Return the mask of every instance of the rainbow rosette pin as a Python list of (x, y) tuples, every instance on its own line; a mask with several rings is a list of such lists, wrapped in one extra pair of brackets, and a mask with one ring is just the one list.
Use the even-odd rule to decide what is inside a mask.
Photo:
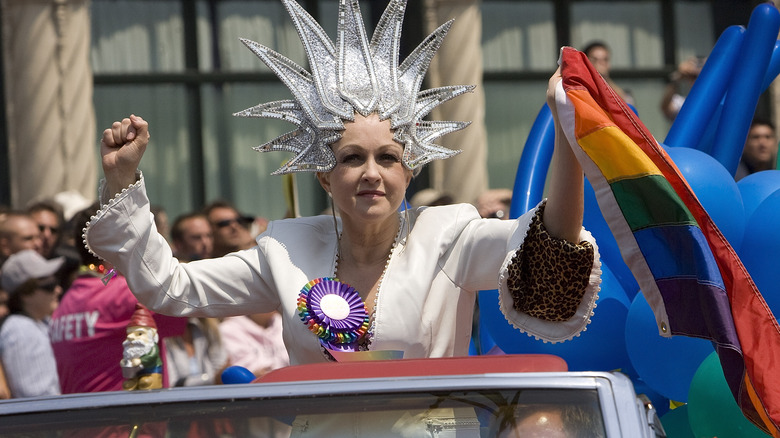
[(357, 291), (347, 284), (341, 282), (336, 278), (324, 277), (312, 280), (303, 287), (299, 295), (297, 308), (300, 318), (307, 326), (311, 332), (317, 335), (322, 345), (328, 349), (351, 352), (357, 350), (358, 341), (366, 334), (369, 324), (369, 316), (365, 305)]

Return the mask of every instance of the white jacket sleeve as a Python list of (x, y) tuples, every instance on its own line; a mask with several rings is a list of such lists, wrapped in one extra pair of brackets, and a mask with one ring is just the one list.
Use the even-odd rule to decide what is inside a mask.
[[(516, 328), (546, 342), (563, 342), (579, 335), (590, 322), (601, 285), (601, 263), (595, 239), (586, 229), (581, 229), (579, 246), (546, 235), (541, 219), (544, 202), (519, 219), (518, 229), (508, 243), (507, 254), (500, 271), (499, 280), (499, 305), (508, 322)], [(526, 307), (525, 311), (518, 307)]]
[(156, 230), (147, 197), (143, 177), (139, 172), (139, 180), (108, 201), (101, 192), (101, 208), (85, 227), (84, 240), (89, 250), (110, 263), (126, 277), (129, 286), (140, 302), (156, 312), (176, 316), (220, 317), (270, 311), (278, 308), (278, 298), (276, 292), (263, 280), (264, 262), (257, 247), (218, 258), (180, 264), (174, 256), (167, 242)]

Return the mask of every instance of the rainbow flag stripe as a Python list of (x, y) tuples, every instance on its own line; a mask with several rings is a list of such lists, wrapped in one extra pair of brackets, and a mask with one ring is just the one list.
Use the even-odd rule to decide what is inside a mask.
[(594, 190), (601, 210), (617, 241), (624, 260), (634, 275), (654, 313), (662, 336), (683, 335), (712, 340), (719, 356), (725, 377), (739, 406), (746, 418), (774, 437), (780, 436), (780, 327), (747, 271), (730, 245), (707, 214), (673, 162), (631, 110), (604, 81), (580, 51), (565, 47), (561, 54), (562, 82), (556, 96), (556, 106), (564, 131)]

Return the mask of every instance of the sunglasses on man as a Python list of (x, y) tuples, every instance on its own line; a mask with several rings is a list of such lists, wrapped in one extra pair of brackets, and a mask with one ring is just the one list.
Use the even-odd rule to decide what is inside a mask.
[(254, 220), (254, 218), (250, 216), (241, 216), (234, 218), (226, 219), (215, 222), (215, 226), (218, 228), (224, 228), (236, 223), (243, 227), (248, 228)]
[(46, 225), (39, 225), (38, 227), (40, 231), (42, 233), (48, 230), (53, 234), (57, 234), (59, 231), (59, 227), (54, 227)]

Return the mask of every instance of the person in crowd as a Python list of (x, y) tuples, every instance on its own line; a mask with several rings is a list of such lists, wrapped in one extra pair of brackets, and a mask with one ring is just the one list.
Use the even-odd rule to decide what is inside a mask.
[(705, 58), (697, 57), (693, 56), (688, 58), (679, 64), (677, 70), (670, 75), (668, 84), (666, 86), (660, 104), (662, 112), (669, 122), (674, 121), (694, 83), (700, 74), (705, 62)]
[[(11, 394), (2, 364), (0, 360), (0, 400), (5, 400), (11, 398)], [(2, 318), (0, 318), (0, 321), (2, 321)]]
[(9, 301), (9, 296), (8, 292), (0, 288), (0, 320), (4, 318), (10, 314)]
[(605, 42), (601, 41), (592, 41), (585, 46), (582, 51), (587, 57), (596, 70), (605, 80), (616, 93), (628, 104), (635, 105), (634, 97), (629, 92), (618, 86), (610, 76), (611, 66), (611, 50)]
[[(57, 365), (56, 372), (59, 377), (62, 394), (122, 390), (123, 378), (119, 364), (123, 354), (123, 342), (126, 336), (126, 329), (136, 309), (137, 300), (128, 287), (126, 278), (111, 265), (97, 258), (82, 245), (78, 246), (81, 264), (77, 275), (52, 316), (50, 339)], [(182, 335), (187, 319), (153, 314), (162, 339)], [(98, 210), (99, 204), (95, 204), (75, 214), (73, 232), (80, 241), (84, 228)], [(163, 379), (167, 384), (167, 375)]]
[(219, 200), (211, 203), (204, 208), (204, 214), (208, 219), (212, 227), (213, 235), (213, 247), (212, 257), (220, 257), (226, 254), (240, 250), (252, 248), (255, 244), (255, 239), (251, 231), (251, 227), (255, 220), (255, 218), (241, 214), (233, 205), (226, 201)]
[[(181, 316), (218, 317), (279, 311), (283, 319), (283, 334), (291, 365), (321, 362), (370, 351), (411, 358), (467, 355), (476, 291), (499, 288), (504, 315), (517, 328), (548, 341), (564, 341), (578, 335), (590, 320), (598, 291), (600, 262), (590, 234), (582, 229), (584, 177), (557, 119), (554, 91), (561, 78), (559, 70), (550, 79), (547, 93), (555, 124), (555, 144), (547, 200), (512, 222), (483, 219), (472, 204), (457, 204), (398, 212), (411, 179), (424, 163), (456, 154), (432, 141), (468, 123), (422, 121), (430, 107), (469, 91), (471, 86), (456, 86), (418, 92), (427, 65), (449, 26), (442, 26), (399, 68), (391, 49), (400, 35), (393, 30), (403, 14), (402, 2), (385, 11), (370, 49), (355, 2), (342, 2), (338, 33), (346, 44), (337, 48), (321, 38), (304, 44), (316, 78), (299, 74), (301, 70), (257, 43), (244, 42), (292, 87), (293, 99), (260, 105), (238, 115), (292, 119), (299, 129), (270, 142), (260, 150), (287, 150), (297, 154), (276, 172), (313, 171), (337, 214), (272, 221), (253, 247), (220, 258), (180, 263), (162, 238), (154, 232), (143, 175), (137, 168), (150, 139), (148, 123), (136, 114), (115, 122), (102, 134), (101, 153), (105, 180), (100, 212), (85, 231), (88, 248), (124, 272), (135, 295), (153, 310)], [(327, 34), (296, 2), (284, 0), (303, 39)], [(237, 225), (238, 213), (218, 220)], [(320, 43), (336, 51), (311, 49)]]
[[(0, 283), (0, 326), (1, 328), (5, 318), (11, 313), (8, 305), (9, 293), (2, 289), (2, 285)], [(4, 370), (3, 371), (2, 363), (0, 360), (0, 400), (5, 399), (9, 399), (11, 396)], [(6, 214), (10, 209), (4, 205), (0, 205), (0, 224), (4, 221)], [(0, 267), (2, 263), (0, 260)]]
[(432, 188), (427, 188), (419, 191), (412, 196), (409, 202), (413, 208), (428, 206), (447, 205), (452, 204), (454, 200), (451, 195), (442, 192)]
[(228, 358), (231, 365), (241, 366), (249, 370), (258, 378), (273, 370), (289, 365), (289, 357), (285, 348), (282, 333), (282, 317), (277, 311), (224, 318), (219, 325), (219, 329)]
[(746, 176), (759, 171), (768, 170), (773, 170), (777, 168), (778, 145), (778, 140), (774, 124), (768, 120), (755, 117), (751, 124), (743, 151), (734, 179), (738, 181)]
[(42, 246), (41, 253), (45, 258), (50, 259), (57, 257), (64, 257), (64, 263), (58, 275), (59, 280), (63, 290), (67, 290), (80, 265), (78, 253), (75, 247), (70, 241), (62, 238), (65, 227), (65, 222), (62, 208), (55, 200), (42, 200), (29, 205), (26, 210), (37, 224), (40, 231)]
[(40, 231), (37, 224), (27, 212), (18, 211), (10, 211), (4, 214), (4, 218), (0, 223), (0, 271), (6, 259), (13, 254), (22, 250), (29, 249), (42, 253), (43, 244)]
[(95, 201), (95, 199), (88, 199), (79, 192), (75, 190), (67, 190), (54, 194), (51, 199), (59, 205), (62, 209), (64, 222), (60, 234), (62, 245), (68, 248), (73, 248), (77, 252), (76, 247), (83, 244), (82, 239), (80, 234), (78, 240), (74, 241), (74, 218), (76, 214), (85, 209), (90, 207)]
[[(42, 249), (42, 242), (39, 231), (31, 217), (24, 212), (3, 208), (0, 214), (0, 273), (2, 270), (2, 266), (9, 256), (24, 249), (32, 249), (38, 251)], [(10, 313), (9, 301), (10, 297), (9, 292), (3, 289), (0, 284), (0, 320)]]
[(179, 216), (175, 219), (171, 228), (171, 242), (174, 254), (180, 261), (184, 262), (209, 258), (212, 256), (214, 244), (214, 236), (211, 225), (207, 217), (201, 213), (190, 213)]
[(482, 193), (478, 198), (476, 202), (477, 209), (481, 217), (488, 218), (509, 219), (509, 214), (512, 196), (512, 191), (509, 189), (491, 189)]
[[(223, 346), (218, 320), (213, 318), (189, 318), (184, 333), (180, 336), (165, 338), (169, 378), (172, 386), (194, 386), (221, 383), (220, 373), (228, 365), (228, 356)], [(214, 244), (212, 227), (205, 215), (201, 213), (191, 213), (182, 215), (176, 218), (171, 229), (171, 241), (174, 255), (182, 262), (211, 258)]]
[(55, 256), (55, 252), (60, 242), (60, 231), (64, 221), (61, 210), (55, 202), (39, 201), (27, 207), (26, 211), (36, 223), (40, 231), (42, 244), (41, 249), (41, 255), (48, 259)]
[(221, 373), (228, 365), (228, 357), (223, 345), (219, 328), (219, 321), (215, 318), (189, 318), (185, 331), (181, 336), (169, 337), (164, 340), (166, 348), (167, 368), (170, 386), (197, 386), (221, 383)]
[(0, 359), (12, 398), (17, 398), (61, 394), (55, 359), (49, 339), (49, 318), (58, 304), (58, 298), (62, 291), (55, 276), (63, 262), (62, 258), (48, 260), (32, 249), (25, 249), (11, 255), (3, 265), (0, 280), (3, 289), (10, 293), (9, 306), (12, 314), (5, 318), (0, 329)]
[(600, 421), (601, 415), (592, 405), (578, 404), (543, 403), (534, 403), (529, 405), (509, 406), (498, 411), (498, 419), (490, 431), (490, 436), (501, 438), (525, 437), (564, 438), (580, 437), (585, 438), (602, 438), (607, 436)]
[[(9, 295), (0, 285), (0, 329), (5, 319), (10, 313), (8, 301), (9, 301)], [(0, 400), (11, 398), (10, 392), (1, 361), (0, 362)]]

